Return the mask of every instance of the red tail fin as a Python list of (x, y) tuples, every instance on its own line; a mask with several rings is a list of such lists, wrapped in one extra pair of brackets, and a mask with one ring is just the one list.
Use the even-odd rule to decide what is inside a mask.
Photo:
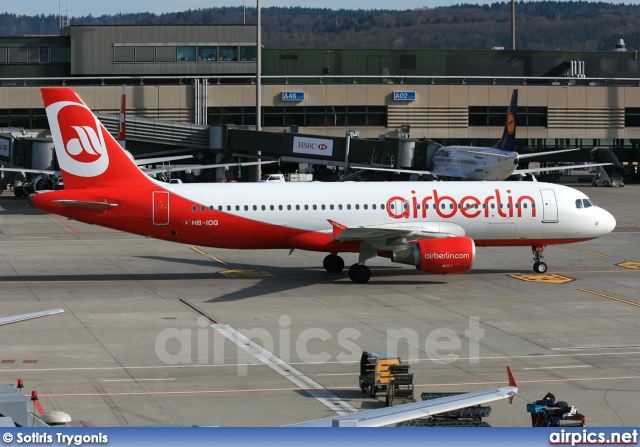
[(103, 186), (125, 184), (135, 187), (136, 184), (148, 184), (149, 179), (136, 165), (72, 89), (68, 88), (41, 88), (43, 99), (53, 138), (57, 157), (63, 177), (65, 189), (85, 188), (91, 186)]

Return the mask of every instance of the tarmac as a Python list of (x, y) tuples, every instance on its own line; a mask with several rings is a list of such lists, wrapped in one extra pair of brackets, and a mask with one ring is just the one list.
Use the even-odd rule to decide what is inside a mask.
[[(467, 274), (446, 276), (427, 274), (381, 259), (370, 260), (372, 279), (364, 286), (350, 282), (345, 272), (334, 276), (322, 268), (323, 253), (281, 250), (263, 251), (235, 251), (183, 245), (144, 238), (81, 223), (26, 207), (26, 201), (5, 193), (0, 196), (0, 315), (9, 315), (61, 307), (65, 313), (0, 328), (0, 385), (24, 380), (26, 394), (36, 389), (44, 410), (61, 410), (98, 426), (278, 426), (384, 406), (384, 397), (361, 393), (358, 381), (359, 360), (362, 350), (396, 350), (403, 361), (410, 361), (418, 398), (421, 392), (466, 392), (503, 386), (507, 381), (506, 366), (510, 366), (520, 387), (512, 406), (505, 400), (491, 403), (492, 413), (485, 421), (494, 426), (531, 426), (526, 404), (550, 392), (585, 415), (589, 426), (639, 426), (640, 368), (640, 184), (611, 189), (577, 185), (599, 205), (610, 211), (617, 219), (616, 231), (602, 238), (578, 244), (548, 246), (544, 253), (549, 269), (545, 275), (535, 275), (529, 247), (478, 248), (474, 269)], [(356, 254), (345, 254), (347, 266), (356, 261)]]

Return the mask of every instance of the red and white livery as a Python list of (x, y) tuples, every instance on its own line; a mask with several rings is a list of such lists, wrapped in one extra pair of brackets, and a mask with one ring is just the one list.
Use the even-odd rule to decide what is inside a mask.
[(356, 282), (367, 282), (371, 274), (364, 262), (376, 256), (388, 257), (394, 262), (412, 265), (423, 271), (437, 273), (463, 273), (471, 269), (476, 253), (475, 246), (532, 246), (535, 259), (534, 269), (541, 274), (548, 268), (540, 259), (545, 245), (577, 242), (598, 238), (612, 231), (617, 223), (611, 214), (596, 206), (584, 193), (568, 187), (540, 182), (465, 182), (259, 183), (169, 184), (156, 181), (144, 174), (104, 128), (73, 90), (68, 88), (43, 88), (42, 93), (66, 190), (41, 193), (31, 198), (34, 207), (81, 221), (137, 234), (175, 242), (232, 249), (296, 249), (327, 252), (323, 267), (329, 272), (340, 273), (345, 263), (338, 253), (348, 252), (359, 253), (358, 261), (349, 268), (349, 277)]

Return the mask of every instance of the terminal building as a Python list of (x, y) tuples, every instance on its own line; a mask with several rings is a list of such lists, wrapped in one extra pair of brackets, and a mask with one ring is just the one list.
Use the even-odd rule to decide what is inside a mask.
[[(362, 140), (402, 139), (433, 140), (441, 144), (492, 145), (500, 136), (512, 90), (519, 89), (517, 144), (519, 152), (547, 151), (569, 147), (584, 148), (578, 154), (564, 155), (560, 160), (590, 161), (583, 155), (596, 145), (610, 147), (622, 162), (633, 163), (640, 159), (640, 70), (637, 51), (624, 51), (623, 45), (609, 52), (516, 51), (504, 50), (340, 49), (261, 49), (261, 135), (247, 131), (256, 127), (257, 30), (255, 25), (150, 25), (84, 26), (65, 27), (60, 36), (0, 37), (0, 133), (10, 128), (43, 129), (48, 127), (39, 90), (40, 86), (72, 86), (111, 131), (116, 128), (122, 85), (127, 85), (127, 148), (134, 152), (190, 153), (205, 161), (251, 157), (260, 150), (263, 156), (290, 155), (291, 135), (306, 134), (335, 139), (338, 148), (350, 130)], [(376, 148), (362, 152), (370, 159)], [(0, 150), (0, 161), (9, 157)]]

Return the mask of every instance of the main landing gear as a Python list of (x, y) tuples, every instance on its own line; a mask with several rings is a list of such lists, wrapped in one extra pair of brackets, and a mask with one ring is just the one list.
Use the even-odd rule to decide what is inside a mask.
[[(367, 283), (371, 277), (371, 270), (364, 264), (366, 260), (373, 258), (377, 255), (377, 250), (369, 244), (362, 242), (360, 248), (358, 263), (352, 265), (349, 269), (349, 278), (356, 283)], [(337, 253), (333, 252), (326, 256), (323, 261), (323, 266), (329, 273), (340, 273), (344, 268), (344, 261)]]
[(541, 261), (542, 257), (543, 259), (542, 253), (546, 246), (532, 246), (532, 252), (534, 256), (534, 261), (533, 270), (537, 273), (543, 274), (548, 270), (547, 264)]
[(333, 273), (339, 273), (343, 271), (345, 264), (343, 259), (335, 253), (331, 253), (324, 258), (323, 262), (323, 266), (328, 272)]

